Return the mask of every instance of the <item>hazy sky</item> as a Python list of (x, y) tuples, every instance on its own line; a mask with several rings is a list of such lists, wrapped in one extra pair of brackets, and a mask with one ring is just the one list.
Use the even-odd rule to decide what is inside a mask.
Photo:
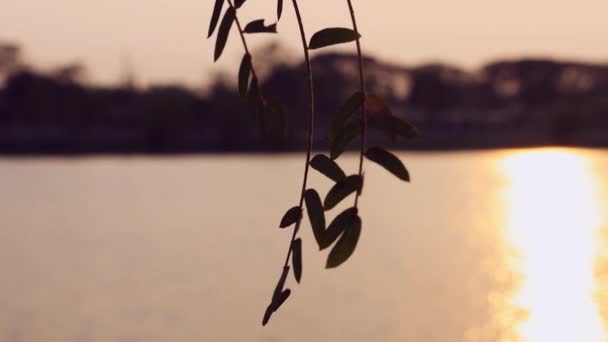
[[(121, 67), (129, 59), (141, 83), (183, 81), (193, 85), (202, 84), (214, 74), (237, 65), (243, 50), (234, 32), (223, 57), (216, 65), (212, 63), (213, 40), (205, 40), (213, 0), (5, 0), (0, 11), (0, 40), (18, 41), (25, 49), (25, 56), (29, 61), (46, 68), (66, 62), (75, 61), (85, 62), (94, 81), (115, 82), (121, 73)], [(389, 62), (415, 64), (433, 61), (443, 61), (469, 67), (476, 67), (495, 58), (526, 56), (541, 56), (608, 62), (608, 0), (526, 0), (494, 1), (470, 0), (450, 1), (427, 0), (421, 1), (355, 0), (365, 51)], [(346, 1), (300, 0), (308, 36), (325, 26), (349, 26)], [(285, 15), (279, 26), (279, 40), (293, 49), (299, 49), (299, 39), (290, 0), (285, 0)], [(274, 21), (276, 0), (248, 0), (240, 13), (244, 21), (265, 17)], [(251, 37), (255, 46), (271, 40), (273, 35)]]

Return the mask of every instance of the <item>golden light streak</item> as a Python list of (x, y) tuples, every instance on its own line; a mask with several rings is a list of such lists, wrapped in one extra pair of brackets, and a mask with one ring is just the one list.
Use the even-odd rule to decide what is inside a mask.
[(521, 340), (528, 342), (541, 342), (606, 341), (606, 335), (598, 306), (593, 295), (597, 285), (594, 275), (594, 268), (597, 256), (598, 237), (601, 224), (600, 202), (596, 191), (597, 187), (589, 160), (575, 150), (544, 149), (507, 156), (500, 164), (510, 183), (506, 191), (507, 209), (507, 237), (516, 254), (511, 261), (514, 268), (522, 274), (521, 287), (512, 299), (512, 304), (527, 311), (528, 315), (515, 329)]

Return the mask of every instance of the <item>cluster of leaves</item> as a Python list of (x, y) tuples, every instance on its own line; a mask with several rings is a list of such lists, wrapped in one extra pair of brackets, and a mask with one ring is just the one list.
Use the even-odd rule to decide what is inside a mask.
[[(347, 175), (336, 161), (355, 139), (363, 135), (363, 118), (353, 118), (355, 112), (366, 103), (367, 127), (379, 129), (388, 135), (415, 138), (418, 134), (414, 127), (391, 114), (386, 105), (380, 98), (373, 96), (365, 96), (360, 92), (355, 92), (337, 112), (326, 135), (330, 142), (330, 155), (318, 154), (310, 162), (311, 167), (335, 182), (325, 197), (322, 203), (318, 193), (313, 189), (307, 190), (305, 197), (307, 210), (315, 238), (320, 250), (324, 250), (336, 242), (328, 256), (326, 264), (327, 269), (339, 266), (349, 258), (355, 250), (361, 230), (361, 219), (356, 205), (345, 210), (338, 214), (326, 228), (325, 212), (330, 211), (345, 199), (353, 194), (360, 196), (363, 188), (364, 178), (362, 174)], [(372, 147), (367, 149), (364, 155), (367, 159), (378, 164), (403, 181), (410, 182), (410, 177), (408, 171), (401, 161), (393, 154), (380, 147)]]
[[(307, 153), (307, 160), (300, 204), (289, 209), (281, 219), (279, 227), (283, 229), (294, 226), (293, 235), (283, 269), (261, 323), (265, 326), (271, 317), (290, 296), (291, 290), (284, 287), (291, 270), (297, 283), (302, 279), (302, 240), (297, 236), (303, 217), (303, 208), (304, 204), (319, 251), (331, 248), (327, 258), (326, 268), (335, 268), (347, 261), (356, 249), (361, 234), (362, 222), (359, 212), (357, 201), (362, 192), (364, 180), (362, 166), (364, 157), (383, 167), (401, 180), (409, 182), (410, 178), (408, 171), (401, 161), (393, 154), (380, 147), (365, 148), (367, 128), (380, 130), (394, 139), (396, 137), (415, 138), (418, 134), (417, 130), (408, 123), (393, 115), (384, 100), (376, 96), (366, 94), (363, 73), (363, 66), (360, 65), (361, 90), (349, 97), (337, 112), (331, 123), (326, 136), (330, 143), (329, 155), (319, 154), (311, 158), (312, 142), (312, 124), (309, 128), (309, 143)], [(242, 60), (239, 70), (239, 92), (241, 97), (246, 100), (252, 115), (259, 120), (265, 118), (262, 114), (268, 111), (276, 113), (275, 120), (284, 115), (278, 102), (269, 101), (262, 95), (245, 39), (244, 33), (276, 32), (277, 23), (266, 26), (263, 19), (253, 21), (242, 30), (235, 12), (246, 1), (240, 0), (232, 4), (231, 0), (227, 0), (230, 6), (226, 11), (220, 24), (216, 42), (215, 59), (219, 58), (224, 48), (233, 22), (237, 23), (246, 53)], [(351, 3), (347, 0), (351, 11), (354, 29), (336, 27), (324, 29), (314, 34), (307, 45), (304, 36), (301, 19), (297, 5), (297, 1), (293, 0), (294, 6), (300, 26), (308, 67), (308, 79), (312, 82), (308, 51), (344, 43), (356, 41), (361, 63), (359, 39)], [(357, 138), (361, 138), (361, 151), (359, 173), (347, 175), (336, 161)], [(322, 201), (318, 191), (307, 186), (308, 171), (311, 167), (335, 182)], [(326, 214), (353, 194), (355, 197), (354, 205), (337, 214), (328, 226), (326, 223)], [(209, 32), (211, 37), (219, 20), (224, 0), (216, 0)], [(278, 0), (277, 9), (277, 19), (281, 16), (283, 5), (282, 0)], [(314, 102), (311, 95), (311, 121), (314, 119)], [(360, 116), (354, 115), (358, 111), (362, 112)]]

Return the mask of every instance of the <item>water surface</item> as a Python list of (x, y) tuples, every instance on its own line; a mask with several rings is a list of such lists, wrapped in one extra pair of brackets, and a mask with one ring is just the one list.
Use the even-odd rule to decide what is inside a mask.
[[(302, 232), (304, 243), (304, 276), (300, 287), (289, 280), (293, 295), (265, 329), (259, 324), (281, 267), (291, 232), (276, 228), (284, 211), (297, 203), (302, 163), (302, 156), (261, 157), (241, 156), (224, 157), (49, 159), (0, 159), (0, 341), (148, 341), (530, 341), (605, 341), (608, 297), (607, 198), (608, 151), (544, 149), (463, 153), (401, 153), (414, 182), (402, 183), (381, 169), (368, 163), (362, 207), (363, 231), (356, 254), (338, 270), (323, 270), (326, 252), (318, 253), (307, 223)], [(323, 194), (331, 183), (313, 172), (312, 183)], [(356, 156), (348, 156), (344, 168), (355, 171)]]

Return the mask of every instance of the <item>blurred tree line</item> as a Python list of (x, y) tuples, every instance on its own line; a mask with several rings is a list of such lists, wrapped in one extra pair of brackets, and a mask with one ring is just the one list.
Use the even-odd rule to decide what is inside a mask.
[[(272, 57), (265, 62), (263, 85), (266, 93), (284, 100), (288, 115), (287, 136), (255, 124), (240, 101), (235, 86), (216, 79), (205, 96), (179, 85), (161, 85), (138, 89), (129, 81), (114, 87), (95, 86), (85, 82), (84, 69), (80, 64), (65, 65), (47, 72), (37, 71), (21, 60), (19, 45), (0, 43), (0, 79), (3, 83), (0, 93), (0, 153), (174, 153), (241, 151), (287, 151), (304, 148), (305, 103), (301, 81), (304, 66), (299, 62), (287, 63), (288, 59), (272, 45), (262, 55)], [(395, 115), (403, 117), (420, 128), (424, 137), (416, 144), (397, 143), (394, 147), (428, 149), (476, 148), (551, 145), (608, 146), (608, 66), (537, 59), (526, 59), (495, 62), (473, 71), (444, 64), (431, 64), (413, 67), (386, 64), (372, 58), (366, 58), (367, 76), (371, 92), (382, 95), (396, 111)], [(316, 98), (319, 116), (317, 124), (322, 133), (339, 105), (352, 93), (357, 82), (357, 61), (355, 56), (344, 54), (324, 54), (314, 59)], [(324, 136), (317, 136), (316, 148), (326, 148)], [(384, 138), (371, 134), (371, 140)]]

